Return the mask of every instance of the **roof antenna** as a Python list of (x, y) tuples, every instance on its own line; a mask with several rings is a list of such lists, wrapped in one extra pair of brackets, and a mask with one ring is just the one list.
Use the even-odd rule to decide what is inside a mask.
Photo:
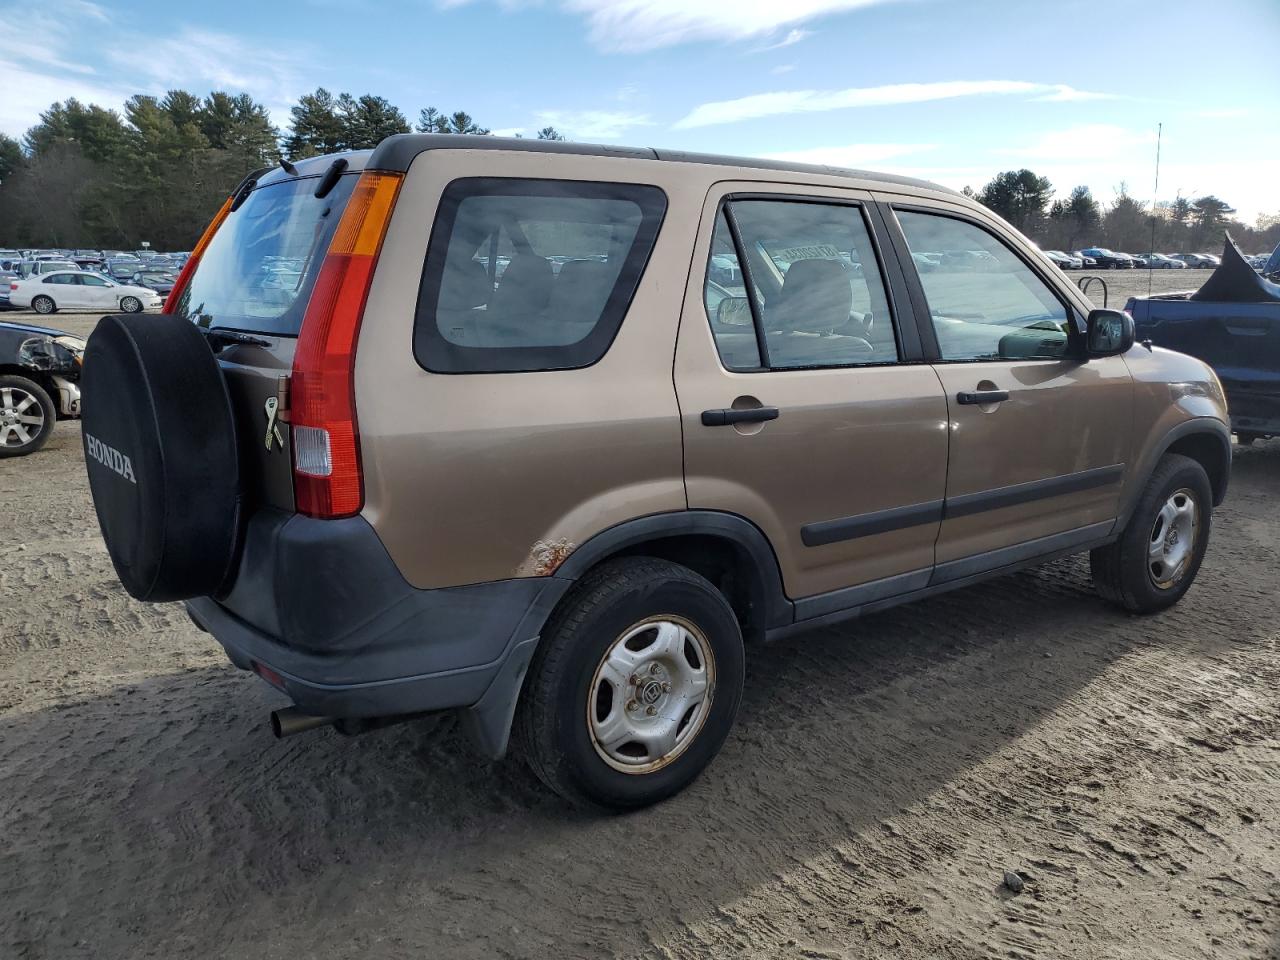
[[(1158, 194), (1160, 156), (1163, 123), (1158, 123), (1156, 160), (1155, 165), (1155, 180), (1151, 213), (1151, 239), (1149, 251), (1154, 256), (1155, 248), (1156, 222), (1156, 209)], [(1151, 297), (1154, 266), (1149, 260), (1148, 265), (1148, 297)]]
[(296, 176), (298, 173), (296, 166), (282, 156), (279, 161), (279, 165), (288, 173)]

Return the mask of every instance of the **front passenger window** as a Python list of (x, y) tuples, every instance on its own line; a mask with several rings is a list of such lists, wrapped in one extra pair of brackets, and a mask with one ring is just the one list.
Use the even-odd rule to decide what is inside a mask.
[(1045, 283), (997, 237), (973, 223), (947, 216), (900, 210), (895, 213), (908, 243), (924, 291), (943, 361), (1058, 359), (1066, 354), (1070, 319), (1066, 308)]

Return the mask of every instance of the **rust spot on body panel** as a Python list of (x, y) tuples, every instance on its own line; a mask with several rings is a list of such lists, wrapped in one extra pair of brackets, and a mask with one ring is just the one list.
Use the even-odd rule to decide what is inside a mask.
[(554, 573), (565, 561), (577, 546), (564, 537), (551, 540), (537, 540), (531, 550), (528, 564), (534, 576), (548, 576)]

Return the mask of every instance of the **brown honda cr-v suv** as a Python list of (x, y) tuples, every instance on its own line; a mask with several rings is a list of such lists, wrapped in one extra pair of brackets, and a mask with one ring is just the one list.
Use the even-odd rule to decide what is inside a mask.
[(162, 315), (105, 317), (90, 340), (84, 365), (84, 438), (89, 478), (106, 543), (123, 584), (139, 600), (180, 600), (240, 668), (252, 670), (293, 702), (271, 716), (279, 736), (326, 724), (353, 733), (434, 711), (454, 710), (481, 751), (500, 757), (513, 733), (525, 758), (550, 786), (572, 800), (625, 808), (651, 803), (684, 788), (715, 757), (735, 720), (749, 643), (848, 618), (1054, 558), (1089, 550), (1099, 593), (1130, 612), (1153, 612), (1176, 602), (1194, 581), (1230, 471), (1230, 438), (1221, 386), (1203, 362), (1134, 342), (1128, 315), (1097, 309), (1030, 243), (980, 205), (932, 183), (866, 173), (649, 150), (463, 136), (393, 136), (372, 151), (314, 158), (251, 174), (225, 203), (191, 257)]

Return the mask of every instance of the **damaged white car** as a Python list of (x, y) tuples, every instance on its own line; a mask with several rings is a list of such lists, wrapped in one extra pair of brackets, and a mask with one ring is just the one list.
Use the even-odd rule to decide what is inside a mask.
[(80, 372), (85, 340), (57, 330), (15, 322), (0, 322), (0, 459), (34, 453), (44, 445), (58, 420), (79, 418), (80, 413)]

